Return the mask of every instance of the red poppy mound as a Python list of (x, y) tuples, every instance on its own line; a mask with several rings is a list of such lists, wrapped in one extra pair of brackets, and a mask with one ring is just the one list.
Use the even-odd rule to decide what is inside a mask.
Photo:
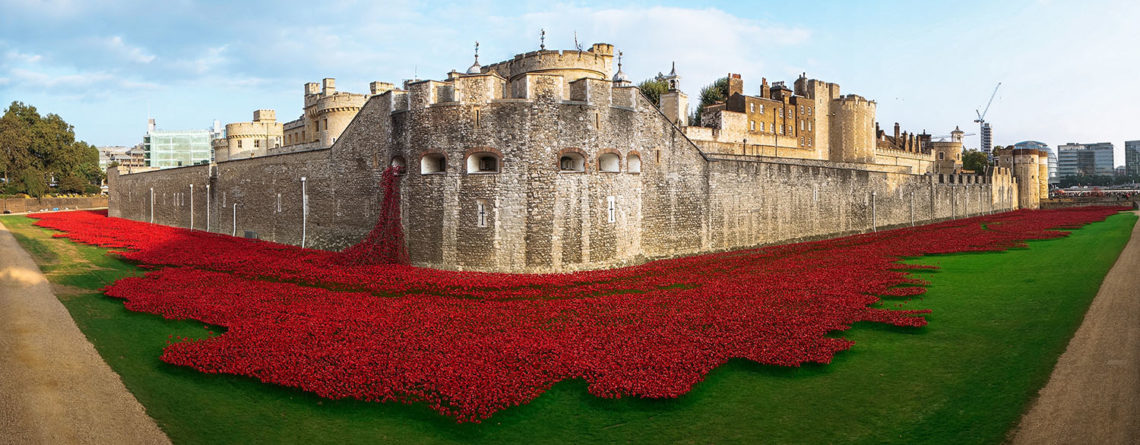
[(1092, 207), (1043, 211), (1019, 211), (822, 241), (659, 261), (621, 269), (549, 275), (522, 275), (441, 271), (394, 264), (381, 265), (346, 262), (340, 254), (114, 218), (95, 211), (37, 214), (37, 225), (65, 232), (55, 235), (83, 243), (124, 250), (115, 254), (153, 270), (142, 277), (123, 279), (105, 288), (107, 295), (124, 299), (127, 309), (157, 314), (169, 319), (192, 319), (227, 327), (225, 334), (201, 340), (180, 339), (166, 348), (161, 360), (206, 372), (243, 375), (336, 399), (349, 397), (369, 401), (423, 402), (458, 421), (480, 421), (507, 407), (528, 403), (560, 380), (583, 378), (591, 393), (601, 397), (673, 398), (684, 394), (713, 369), (734, 357), (779, 366), (829, 362), (835, 353), (852, 347), (851, 341), (826, 335), (863, 321), (918, 327), (927, 324), (920, 311), (894, 311), (870, 307), (882, 297), (905, 298), (921, 295), (923, 282), (906, 278), (906, 270), (918, 268), (897, 263), (900, 258), (945, 253), (1000, 250), (1024, 246), (1024, 241), (1065, 236), (1061, 230), (1104, 219), (1121, 208)]

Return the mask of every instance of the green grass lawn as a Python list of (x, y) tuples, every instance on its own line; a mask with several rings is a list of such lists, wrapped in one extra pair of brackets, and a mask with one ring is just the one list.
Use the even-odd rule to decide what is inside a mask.
[(916, 329), (861, 323), (840, 334), (857, 342), (851, 350), (839, 353), (832, 364), (789, 368), (763, 366), (742, 360), (720, 367), (693, 391), (678, 400), (600, 399), (588, 394), (582, 381), (563, 382), (528, 405), (508, 409), (482, 424), (459, 424), (422, 406), (326, 400), (298, 391), (227, 375), (209, 375), (163, 363), (158, 359), (170, 335), (203, 338), (211, 327), (199, 322), (162, 320), (159, 316), (125, 311), (121, 301), (105, 297), (97, 290), (118, 278), (142, 273), (132, 265), (104, 255), (105, 250), (51, 238), (51, 232), (30, 225), (34, 221), (18, 215), (0, 218), (39, 263), (80, 328), (175, 443), (354, 443), (388, 441), (421, 443), (588, 442), (678, 443), (1000, 443), (1034, 398), (1083, 317), (1102, 280), (1126, 242), (1137, 217), (1128, 212), (1082, 228), (1064, 239), (1030, 242), (1030, 248), (1005, 252), (925, 257), (908, 262), (939, 265), (942, 269), (914, 275), (934, 283), (920, 300), (885, 300), (886, 308), (931, 309), (928, 327)]

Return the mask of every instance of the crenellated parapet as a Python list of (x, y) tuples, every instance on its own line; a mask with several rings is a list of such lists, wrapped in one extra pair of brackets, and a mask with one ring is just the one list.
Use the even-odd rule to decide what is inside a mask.
[(608, 79), (612, 70), (613, 45), (604, 43), (596, 43), (587, 51), (571, 50), (543, 50), (517, 54), (510, 60), (482, 67), (482, 73), (495, 73), (511, 82), (527, 73), (548, 73), (561, 75), (566, 78), (568, 83), (584, 77), (590, 77), (602, 79)]
[(612, 44), (596, 43), (588, 50), (583, 51), (575, 50), (542, 50), (519, 54), (510, 60), (482, 67), (482, 73), (494, 73), (505, 79), (510, 86), (512, 92), (525, 91), (532, 87), (524, 86), (515, 86), (516, 82), (532, 83), (524, 78), (529, 74), (544, 74), (562, 77), (562, 97), (566, 98), (570, 97), (570, 83), (583, 78), (590, 78), (609, 81), (612, 68), (614, 48)]

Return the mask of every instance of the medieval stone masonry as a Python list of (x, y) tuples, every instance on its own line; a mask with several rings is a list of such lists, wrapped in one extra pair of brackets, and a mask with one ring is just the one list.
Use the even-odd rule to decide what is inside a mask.
[(434, 268), (510, 272), (554, 272), (614, 267), (663, 258), (863, 232), (1035, 206), (1038, 175), (1022, 157), (983, 175), (960, 169), (961, 141), (935, 142), (928, 136), (878, 130), (874, 102), (855, 95), (839, 96), (839, 85), (801, 77), (792, 89), (762, 81), (761, 96), (744, 96), (742, 79), (730, 74), (730, 100), (712, 107), (693, 125), (686, 121), (688, 105), (674, 70), (660, 106), (652, 104), (619, 73), (611, 78), (615, 47), (600, 43), (585, 50), (527, 52), (500, 63), (449, 73), (445, 80), (407, 81), (401, 89), (374, 81), (368, 94), (337, 93), (332, 79), (305, 85), (305, 114), (296, 121), (278, 124), (272, 110), (259, 110), (250, 124), (233, 127), (257, 142), (252, 152), (227, 141), (214, 146), (227, 152), (214, 164), (131, 174), (109, 173), (111, 216), (337, 251), (360, 241), (376, 223), (380, 210), (382, 170), (395, 164), (406, 168), (400, 182), (406, 246), (414, 265)]

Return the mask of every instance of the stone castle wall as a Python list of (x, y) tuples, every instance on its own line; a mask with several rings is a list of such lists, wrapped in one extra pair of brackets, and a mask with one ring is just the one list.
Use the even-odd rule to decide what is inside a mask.
[[(634, 88), (614, 87), (607, 81), (580, 78), (564, 90), (556, 76), (529, 73), (521, 80), (528, 86), (503, 99), (502, 78), (496, 75), (465, 76), (446, 83), (421, 82), (371, 97), (331, 148), (129, 175), (110, 174), (111, 215), (183, 227), (207, 228), (215, 232), (253, 235), (271, 241), (327, 249), (340, 250), (362, 239), (376, 223), (384, 190), (379, 189), (382, 170), (392, 164), (407, 166), (401, 181), (402, 213), (408, 249), (414, 265), (440, 268), (513, 272), (552, 272), (620, 266), (652, 259), (872, 230), (877, 228), (959, 217), (1016, 207), (1007, 173), (994, 179), (959, 175), (915, 175), (900, 167), (720, 155), (703, 152)], [(497, 172), (472, 171), (468, 156), (495, 156)], [(583, 157), (583, 171), (560, 171), (561, 156)], [(617, 156), (616, 171), (604, 171), (603, 157)], [(868, 144), (873, 123), (867, 122)]]
[(92, 196), (88, 197), (67, 197), (45, 198), (0, 198), (0, 214), (10, 214), (32, 212), (63, 210), (90, 209), (107, 207), (108, 201), (106, 197), (100, 196)]

